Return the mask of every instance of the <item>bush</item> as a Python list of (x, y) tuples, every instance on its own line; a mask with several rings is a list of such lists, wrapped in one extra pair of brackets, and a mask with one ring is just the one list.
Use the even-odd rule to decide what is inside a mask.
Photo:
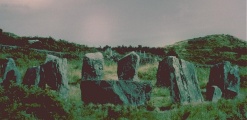
[(28, 88), (27, 86), (21, 85), (19, 86), (13, 83), (8, 87), (0, 87), (0, 119), (29, 119), (33, 118), (44, 119), (66, 119), (68, 116), (68, 106), (66, 107), (67, 104), (59, 98), (58, 94), (52, 91), (47, 89), (43, 90), (37, 87), (32, 87)]

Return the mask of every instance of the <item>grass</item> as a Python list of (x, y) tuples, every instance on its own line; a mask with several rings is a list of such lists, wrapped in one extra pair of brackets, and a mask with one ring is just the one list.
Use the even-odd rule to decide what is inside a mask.
[(148, 64), (142, 65), (138, 68), (138, 77), (142, 80), (152, 80), (152, 81), (156, 80), (156, 75), (158, 67), (158, 62), (152, 64)]
[[(174, 50), (179, 53), (180, 57), (196, 63), (207, 64), (211, 64), (213, 60), (219, 61), (224, 60), (229, 60), (240, 66), (239, 69), (241, 80), (241, 93), (237, 98), (230, 100), (221, 99), (220, 101), (213, 103), (207, 101), (201, 104), (190, 104), (186, 105), (172, 104), (170, 96), (169, 88), (155, 87), (157, 68), (158, 70), (158, 62), (150, 64), (141, 65), (138, 69), (138, 75), (141, 80), (151, 81), (153, 88), (150, 101), (144, 106), (140, 106), (136, 107), (132, 106), (107, 104), (102, 105), (98, 104), (84, 104), (81, 100), (80, 82), (81, 74), (82, 61), (80, 58), (68, 59), (69, 98), (67, 102), (64, 101), (59, 98), (56, 92), (48, 89), (42, 90), (36, 87), (29, 88), (23, 85), (18, 86), (14, 84), (7, 88), (0, 87), (0, 119), (73, 119), (77, 120), (81, 119), (85, 120), (98, 119), (103, 119), (107, 120), (112, 119), (118, 119), (122, 120), (129, 119), (150, 119), (154, 120), (165, 119), (171, 120), (182, 119), (190, 119), (194, 120), (201, 119), (247, 119), (247, 68), (241, 61), (241, 60), (245, 61), (247, 57), (238, 50), (237, 47), (244, 49), (245, 47), (241, 41), (239, 46), (236, 45), (237, 42), (225, 40), (224, 36), (210, 36), (206, 38), (210, 42), (199, 41), (203, 38), (199, 38), (192, 42), (181, 42), (176, 45)], [(0, 58), (13, 57), (23, 77), (28, 67), (37, 66), (44, 63), (45, 59), (45, 54), (26, 49), (10, 50), (1, 50)], [(115, 62), (106, 60), (104, 68), (104, 80), (117, 80), (117, 65)], [(196, 70), (199, 83), (201, 89), (205, 89), (209, 76), (210, 68), (196, 67)], [(228, 50), (221, 54), (217, 54), (217, 50), (221, 51), (226, 49)], [(235, 47), (229, 48), (225, 45), (229, 45), (234, 43)], [(217, 41), (221, 43), (220, 46), (216, 46)], [(223, 43), (219, 41), (223, 39)]]

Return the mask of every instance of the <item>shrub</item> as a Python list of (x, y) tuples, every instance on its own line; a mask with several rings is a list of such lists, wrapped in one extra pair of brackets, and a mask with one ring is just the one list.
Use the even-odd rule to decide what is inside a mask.
[(33, 118), (44, 119), (66, 119), (68, 116), (68, 107), (66, 103), (59, 98), (58, 94), (52, 91), (47, 89), (43, 90), (37, 87), (32, 87), (28, 88), (27, 86), (21, 85), (19, 86), (13, 83), (8, 87), (0, 87), (0, 119), (29, 119)]

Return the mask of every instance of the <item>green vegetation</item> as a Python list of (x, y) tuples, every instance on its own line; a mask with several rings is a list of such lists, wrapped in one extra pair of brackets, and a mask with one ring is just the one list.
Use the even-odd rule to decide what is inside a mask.
[(234, 37), (229, 35), (208, 35), (210, 36), (201, 37), (188, 40), (179, 42), (171, 46), (168, 46), (166, 49), (167, 52), (173, 51), (177, 53), (178, 54), (180, 58), (193, 62), (201, 64), (215, 64), (224, 61), (230, 61), (234, 64), (236, 64), (240, 66), (247, 66), (247, 59), (246, 55), (247, 47), (247, 42)]
[[(0, 44), (21, 46), (20, 48), (10, 49), (0, 49), (0, 58), (13, 57), (23, 77), (28, 67), (37, 66), (45, 62), (46, 52), (37, 51), (36, 49), (41, 49), (59, 52), (63, 52), (57, 56), (61, 57), (68, 58), (69, 97), (67, 101), (62, 100), (55, 91), (48, 89), (42, 90), (36, 87), (28, 87), (24, 85), (17, 85), (13, 84), (6, 88), (0, 86), (0, 119), (79, 119), (121, 119), (169, 119), (216, 119), (247, 119), (247, 47), (247, 43), (229, 35), (212, 35), (183, 41), (164, 48), (152, 48), (139, 46), (133, 47), (118, 46), (113, 48), (114, 60), (105, 57), (104, 76), (104, 80), (117, 80), (117, 65), (116, 60), (121, 57), (127, 52), (131, 50), (145, 52), (153, 57), (159, 58), (159, 60), (168, 55), (174, 55), (196, 64), (196, 69), (200, 87), (203, 90), (208, 82), (210, 69), (207, 65), (215, 64), (224, 60), (227, 60), (239, 66), (241, 81), (241, 89), (239, 97), (231, 100), (227, 100), (223, 99), (215, 103), (209, 102), (205, 102), (201, 104), (190, 104), (186, 105), (172, 104), (169, 88), (155, 87), (157, 68), (158, 70), (158, 62), (141, 64), (138, 70), (138, 75), (141, 80), (151, 81), (153, 88), (150, 101), (144, 106), (140, 106), (136, 107), (132, 106), (107, 104), (103, 105), (97, 104), (84, 104), (81, 100), (80, 87), (80, 83), (82, 62), (82, 58), (85, 53), (98, 51), (102, 52), (109, 47), (99, 48), (91, 48), (84, 45), (80, 45), (62, 40), (55, 40), (51, 37), (47, 38), (37, 37), (23, 37), (10, 33), (4, 32), (1, 37)], [(28, 44), (29, 39), (33, 40), (38, 39), (42, 43), (32, 44)], [(105, 56), (111, 53), (104, 53)]]
[(41, 89), (37, 87), (33, 87), (29, 88), (27, 86), (19, 85), (12, 84), (7, 88), (0, 87), (0, 107), (1, 105), (0, 114), (0, 119), (31, 119), (35, 118), (44, 119), (55, 119), (53, 118), (63, 119), (68, 118), (68, 111), (66, 107), (67, 107), (65, 101), (62, 101), (54, 91), (46, 90), (41, 90)]

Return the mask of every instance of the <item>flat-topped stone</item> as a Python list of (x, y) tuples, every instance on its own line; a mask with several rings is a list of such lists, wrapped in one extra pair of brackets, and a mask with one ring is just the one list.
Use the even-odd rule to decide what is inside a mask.
[(82, 73), (82, 80), (101, 80), (103, 77), (104, 60), (102, 53), (98, 52), (94, 53), (88, 53), (84, 56), (83, 60)]
[(95, 103), (104, 104), (109, 103), (116, 104), (135, 105), (133, 106), (143, 105), (150, 99), (152, 87), (150, 83), (145, 83), (133, 81), (125, 81), (107, 80), (109, 81), (101, 80), (102, 81), (94, 80), (88, 80), (86, 81), (81, 81), (81, 86), (80, 84), (81, 89), (82, 101), (85, 103)]

